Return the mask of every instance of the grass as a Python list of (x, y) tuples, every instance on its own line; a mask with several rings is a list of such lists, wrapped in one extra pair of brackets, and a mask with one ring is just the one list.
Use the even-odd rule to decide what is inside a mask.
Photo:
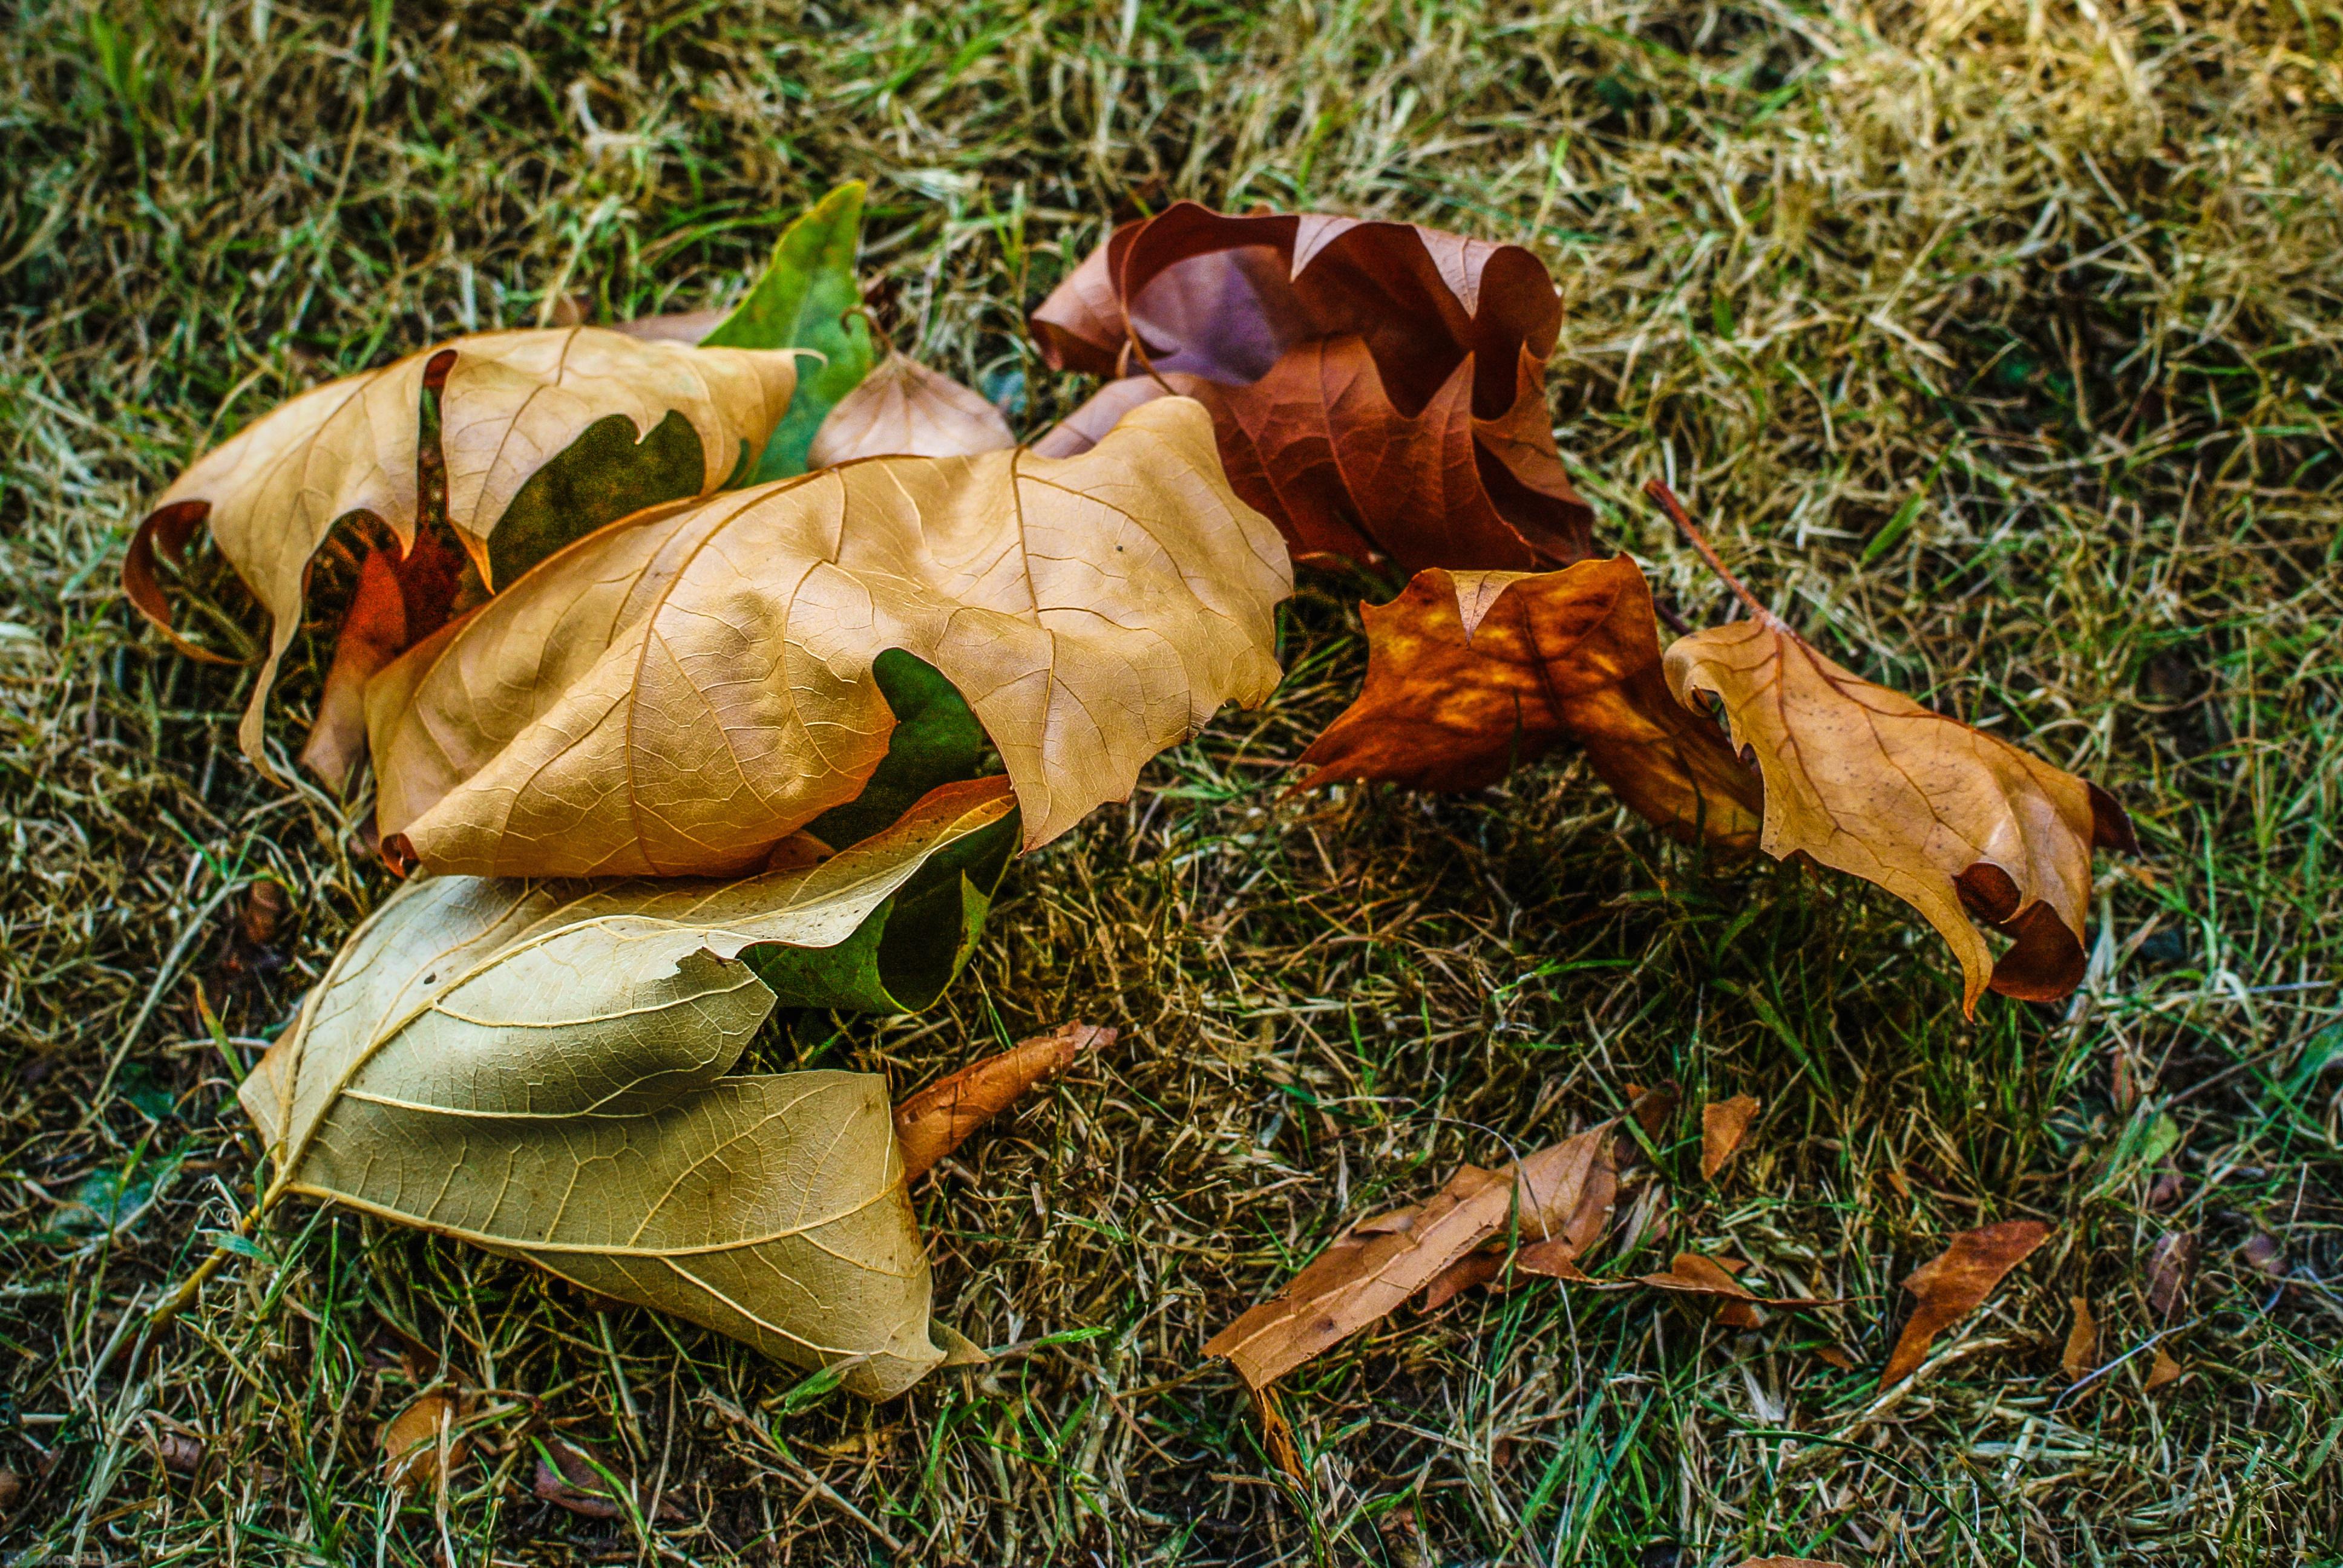
[[(1875, 1564), (2333, 1563), (2342, 1537), (2342, 871), (2331, 827), (2343, 783), (2336, 362), (2343, 325), (2343, 13), (2315, 5), (1391, 4), (781, 7), (25, 4), (0, 42), (0, 1025), (7, 1038), (0, 1195), (0, 1557), (26, 1563), (1041, 1563), (1727, 1564), (1770, 1552)], [(1115, 218), (1184, 196), (1400, 216), (1535, 246), (1564, 285), (1569, 322), (1551, 374), (1563, 443), (1604, 521), (1689, 619), (1722, 612), (1722, 593), (1636, 498), (1655, 474), (1694, 502), (1737, 571), (1837, 658), (2107, 782), (2131, 806), (2147, 854), (2102, 865), (2092, 978), (2070, 1008), (1959, 1007), (1949, 956), (1897, 905), (1835, 879), (1704, 866), (1633, 822), (1567, 758), (1475, 799), (1280, 794), (1281, 769), (1357, 689), (1361, 580), (1312, 579), (1286, 619), (1287, 689), (1154, 766), (1137, 797), (1018, 869), (974, 969), (927, 1018), (775, 1035), (762, 1051), (887, 1070), (901, 1088), (1068, 1015), (1122, 1025), (1122, 1042), (970, 1148), (920, 1195), (944, 1310), (1000, 1359), (874, 1409), (709, 1336), (452, 1244), (307, 1208), (279, 1215), (180, 1325), (138, 1354), (137, 1316), (249, 1201), (256, 1154), (231, 1087), (386, 879), (353, 838), (365, 804), (267, 789), (233, 754), (240, 674), (183, 662), (133, 622), (111, 586), (129, 522), (195, 451), (298, 387), (468, 327), (701, 306), (737, 289), (785, 214), (845, 176), (874, 180), (870, 264), (895, 340), (1046, 422), (1081, 391), (1038, 365), (1020, 317)], [(1232, 1377), (1196, 1349), (1352, 1217), (1616, 1110), (1628, 1081), (1766, 1101), (1741, 1161), (1704, 1184), (1691, 1111), (1666, 1132), (1628, 1224), (1643, 1251), (1730, 1249), (1781, 1287), (1854, 1304), (1733, 1334), (1668, 1302), (1536, 1286), (1393, 1320), (1298, 1372), (1282, 1392), (1306, 1478), (1278, 1470)], [(1910, 1270), (1959, 1228), (2030, 1214), (2056, 1234), (1900, 1395), (1874, 1391)], [(419, 1389), (468, 1388), (469, 1461), (412, 1501), (383, 1485), (376, 1433)], [(529, 1479), (556, 1435), (667, 1501), (594, 1522), (534, 1499)], [(2192, 1237), (2199, 1265), (2168, 1321), (2145, 1299), (2144, 1267), (2165, 1236)], [(2117, 1369), (2075, 1396), (2056, 1369), (2077, 1295)], [(215, 568), (220, 639), (252, 623)], [(2179, 1380), (2144, 1387), (2159, 1332)], [(283, 703), (315, 699), (315, 641)]]

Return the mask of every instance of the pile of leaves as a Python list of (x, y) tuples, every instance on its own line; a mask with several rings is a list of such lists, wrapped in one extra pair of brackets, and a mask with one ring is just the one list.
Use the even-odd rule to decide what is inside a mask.
[[(1104, 378), (1090, 402), (1025, 445), (980, 395), (874, 340), (854, 275), (862, 189), (849, 184), (799, 217), (729, 311), (463, 337), (300, 395), (202, 457), (156, 501), (125, 559), (125, 593), (192, 658), (226, 657), (173, 629), (168, 579), (204, 531), (269, 620), (239, 743), (256, 768), (373, 794), (367, 838), (404, 881), (352, 937), (241, 1091), (272, 1166), (247, 1229), (290, 1193), (326, 1200), (526, 1259), (603, 1295), (676, 1312), (880, 1399), (982, 1352), (938, 1322), (909, 1183), (1022, 1090), (1111, 1036), (1069, 1024), (897, 1107), (874, 1074), (737, 1070), (777, 1010), (919, 1011), (944, 992), (977, 939), (1005, 865), (1131, 792), (1151, 756), (1277, 688), (1276, 609), (1303, 567), (1413, 574), (1389, 603), (1363, 608), (1371, 664), (1358, 699), (1297, 759), (1296, 789), (1349, 780), (1466, 791), (1566, 744), (1644, 818), (1721, 858), (1762, 852), (1857, 876), (1904, 899), (1954, 947), (1972, 1013), (1987, 992), (2054, 1001), (2083, 979), (2093, 849), (2132, 848), (2124, 812), (2097, 787), (1834, 663), (1728, 573), (1671, 494), (1653, 493), (1733, 588), (1743, 617), (1661, 643), (1662, 606), (1634, 560), (1600, 552), (1552, 434), (1543, 370), (1561, 324), (1554, 282), (1530, 252), (1403, 224), (1177, 206), (1117, 230), (1031, 317), (1050, 363)], [(1735, 1260), (1686, 1249), (1666, 1272), (1606, 1280), (1594, 1270), (1637, 1171), (1633, 1128), (1674, 1111), (1664, 1085), (1633, 1112), (1493, 1171), (1467, 1167), (1426, 1201), (1360, 1221), (1270, 1300), (1212, 1342), (1263, 1399), (1282, 1374), (1420, 1292), (1431, 1303), (1529, 1276), (1697, 1297), (1732, 1322), (1836, 1304), (1756, 1292)], [(2032, 1221), (1974, 1231), (1911, 1279), (1920, 1309), (1885, 1372), (1893, 1382), (2044, 1237)], [(293, 761), (269, 726), (274, 672), (304, 632), (334, 639), (329, 673)], [(1709, 1106), (1704, 1179), (1721, 1171), (1759, 1107)], [(336, 552), (357, 562), (346, 604), (310, 603), (315, 566)], [(393, 1457), (449, 1432), (443, 1411)], [(176, 1312), (229, 1247), (158, 1309)]]

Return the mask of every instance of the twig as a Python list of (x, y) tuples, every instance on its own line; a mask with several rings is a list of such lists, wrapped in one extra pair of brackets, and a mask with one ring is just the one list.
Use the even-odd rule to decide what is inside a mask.
[(1645, 494), (1655, 501), (1711, 568), (1760, 623), (1779, 625), (1778, 619), (1725, 565), (1709, 539), (1690, 517), (1673, 491), (1662, 480), (1653, 479), (1644, 486)]

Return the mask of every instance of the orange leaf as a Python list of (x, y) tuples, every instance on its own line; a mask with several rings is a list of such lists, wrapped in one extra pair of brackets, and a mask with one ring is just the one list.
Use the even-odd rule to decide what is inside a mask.
[(363, 560), (355, 594), (342, 624), (311, 729), (298, 761), (337, 791), (343, 788), (366, 749), (365, 686), (369, 679), (407, 648), (446, 624), (465, 564), (465, 557), (438, 528), (422, 528), (405, 550), (383, 545), (369, 551)]
[(1701, 1171), (1704, 1181), (1713, 1181), (1736, 1151), (1763, 1102), (1744, 1093), (1724, 1101), (1711, 1102), (1704, 1106)]
[(2060, 1367), (2070, 1382), (2078, 1382), (2096, 1368), (2097, 1337), (2096, 1321), (2087, 1299), (2078, 1295), (2071, 1298), (2073, 1322), (2062, 1352)]
[(1903, 1284), (1918, 1300), (1916, 1309), (1896, 1342), (1880, 1382), (1882, 1389), (1904, 1380), (1919, 1367), (1936, 1334), (1983, 1302), (2000, 1281), (2049, 1236), (2049, 1227), (2035, 1220), (2001, 1221), (1957, 1235), (1944, 1252), (1915, 1271)]
[(914, 1181), (948, 1155), (979, 1128), (1039, 1082), (1070, 1066), (1083, 1050), (1111, 1046), (1119, 1031), (1075, 1020), (949, 1074), (910, 1096), (895, 1108), (894, 1125), (902, 1153), (905, 1181)]
[(1755, 837), (1761, 803), (1758, 786), (1712, 723), (1672, 701), (1665, 688), (1651, 596), (1640, 569), (1623, 555), (1539, 575), (1425, 570), (1392, 603), (1363, 611), (1370, 642), (1369, 671), (1362, 696), (1303, 753), (1304, 789), (1334, 779), (1391, 780), (1411, 788), (1456, 791), (1482, 788), (1567, 739), (1582, 745), (1594, 769), (1637, 811), (1678, 836), (1746, 847)]
[(2183, 1367), (2159, 1344), (2155, 1351), (2152, 1364), (2144, 1381), (2145, 1392), (2155, 1392), (2177, 1380), (2183, 1373)]
[(411, 1493), (443, 1487), (447, 1473), (463, 1464), (468, 1452), (468, 1440), (454, 1430), (463, 1413), (461, 1398), (453, 1391), (440, 1390), (424, 1393), (382, 1425), (379, 1442), (385, 1456), (386, 1476), (391, 1484)]
[[(1678, 699), (1692, 707), (1703, 692), (1722, 699), (1735, 744), (1753, 749), (1765, 779), (1763, 849), (1780, 859), (1798, 854), (1873, 882), (1916, 907), (1953, 947), (1966, 973), (1964, 1009), (1971, 1013), (1986, 989), (2035, 1001), (2063, 998), (2082, 980), (2093, 847), (2137, 850), (2127, 819), (2114, 799), (2094, 785), (1836, 666), (1770, 614), (1678, 638), (1665, 653), (1666, 678)], [(1997, 962), (1967, 915), (1971, 912), (2015, 942)]]
[(1359, 1223), (1331, 1244), (1271, 1300), (1252, 1309), (1205, 1345), (1205, 1354), (1228, 1358), (1252, 1389), (1261, 1389), (1351, 1334), (1378, 1321), (1513, 1222), (1521, 1239), (1590, 1244), (1606, 1221), (1616, 1183), (1609, 1148), (1613, 1124), (1606, 1122), (1534, 1154), (1502, 1172), (1464, 1166), (1432, 1200)]
[(1198, 398), (1209, 407), (1239, 494), (1276, 520), (1303, 557), (1393, 559), (1411, 570), (1428, 566), (1520, 569), (1566, 563), (1588, 555), (1591, 512), (1570, 487), (1553, 439), (1541, 369), (1560, 327), (1559, 296), (1532, 253), (1413, 226), (1317, 215), (1227, 216), (1182, 202), (1119, 230), (1035, 311), (1031, 327), (1051, 367), (1124, 378), (1100, 390), (1110, 415), (1081, 410), (1038, 445), (1045, 455), (1070, 455), (1131, 405), (1168, 389)]

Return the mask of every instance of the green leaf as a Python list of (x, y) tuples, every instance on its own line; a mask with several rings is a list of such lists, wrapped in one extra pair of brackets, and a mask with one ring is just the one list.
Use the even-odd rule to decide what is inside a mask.
[(856, 800), (830, 809), (808, 824), (808, 830), (834, 849), (843, 849), (887, 828), (936, 786), (978, 777), (987, 737), (959, 690), (931, 665), (901, 648), (886, 648), (873, 661), (873, 674), (896, 721), (885, 756)]
[(825, 356), (826, 363), (802, 362), (792, 404), (745, 480), (753, 484), (803, 473), (814, 434), (833, 407), (866, 377), (874, 359), (854, 268), (866, 186), (860, 180), (844, 183), (793, 221), (779, 237), (768, 267), (746, 298), (704, 339), (703, 346), (764, 349), (809, 347)]
[[(705, 475), (699, 437), (683, 415), (672, 410), (639, 441), (632, 420), (623, 413), (599, 419), (523, 485), (488, 540), (493, 579), (501, 588), (557, 550), (608, 523), (649, 507), (698, 496)], [(743, 470), (749, 457), (744, 447), (740, 458)]]

